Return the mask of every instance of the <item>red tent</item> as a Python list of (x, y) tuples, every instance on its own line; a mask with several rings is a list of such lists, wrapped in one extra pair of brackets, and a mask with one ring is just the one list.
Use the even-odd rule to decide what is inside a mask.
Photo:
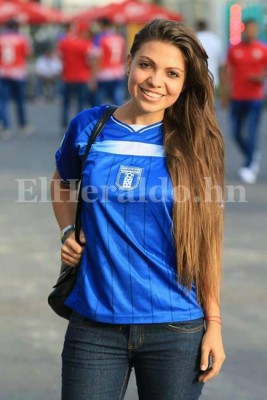
[(62, 13), (55, 9), (49, 8), (37, 3), (22, 1), (24, 0), (14, 0), (6, 1), (0, 0), (0, 23), (5, 23), (9, 18), (14, 18), (23, 23), (33, 24), (54, 23), (60, 23), (65, 21), (65, 18)]
[(20, 7), (13, 3), (9, 2), (0, 2), (0, 23), (3, 23), (12, 18), (17, 17), (17, 19), (23, 22), (24, 20), (27, 16), (21, 15), (21, 11)]
[(110, 19), (115, 23), (120, 24), (124, 24), (135, 23), (140, 24), (148, 22), (156, 18), (164, 18), (179, 21), (183, 19), (181, 14), (173, 12), (163, 7), (154, 4), (143, 2), (140, 0), (127, 0), (121, 3), (112, 3), (108, 5), (101, 7), (93, 7), (80, 13), (73, 16), (70, 20), (74, 22), (89, 22), (95, 20), (102, 17), (106, 17)]

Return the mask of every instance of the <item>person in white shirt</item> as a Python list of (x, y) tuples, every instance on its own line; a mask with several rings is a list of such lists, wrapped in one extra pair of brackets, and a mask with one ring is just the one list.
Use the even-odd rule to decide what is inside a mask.
[(59, 78), (62, 71), (62, 63), (60, 59), (53, 48), (48, 48), (45, 53), (39, 56), (36, 60), (35, 69), (37, 81), (37, 87), (36, 89), (38, 98), (42, 97), (49, 101), (54, 99), (55, 95), (57, 95), (59, 91)]
[(197, 36), (202, 44), (207, 53), (208, 57), (208, 65), (209, 69), (213, 76), (214, 80), (214, 84), (215, 88), (218, 88), (220, 83), (220, 70), (224, 63), (224, 54), (222, 42), (220, 38), (213, 32), (209, 30), (207, 23), (203, 20), (199, 20), (196, 24), (196, 32)]

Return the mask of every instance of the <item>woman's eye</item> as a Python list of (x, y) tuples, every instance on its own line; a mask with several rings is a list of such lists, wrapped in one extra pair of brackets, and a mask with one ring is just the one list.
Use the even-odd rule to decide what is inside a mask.
[(140, 63), (140, 67), (145, 68), (149, 68), (150, 66), (150, 64), (145, 62), (141, 62), (143, 63)]
[(176, 78), (174, 77), (179, 77), (179, 74), (178, 73), (174, 71), (170, 71), (169, 74), (170, 76)]

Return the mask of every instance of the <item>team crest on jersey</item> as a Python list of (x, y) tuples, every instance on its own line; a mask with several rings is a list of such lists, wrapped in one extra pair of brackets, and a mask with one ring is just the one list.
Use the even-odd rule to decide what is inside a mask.
[(143, 168), (131, 166), (127, 166), (121, 165), (117, 175), (115, 184), (118, 189), (123, 190), (132, 190), (137, 188), (140, 184)]

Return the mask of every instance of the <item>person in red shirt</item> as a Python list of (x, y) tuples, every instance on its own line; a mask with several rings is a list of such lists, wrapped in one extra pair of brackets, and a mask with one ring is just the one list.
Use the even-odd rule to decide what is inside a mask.
[(230, 86), (232, 133), (235, 141), (244, 158), (244, 164), (239, 170), (239, 175), (242, 181), (246, 183), (255, 183), (259, 169), (259, 159), (258, 144), (260, 124), (263, 109), (264, 95), (264, 84), (267, 68), (267, 46), (257, 40), (258, 32), (258, 24), (253, 20), (247, 20), (244, 24), (245, 28), (243, 33), (242, 42), (229, 48), (227, 58), (228, 75)]
[(1, 117), (3, 128), (0, 135), (1, 135), (2, 139), (9, 139), (12, 135), (10, 128), (10, 122), (8, 110), (9, 100), (12, 98), (16, 104), (17, 118), (20, 129), (20, 133), (24, 136), (28, 136), (29, 134), (33, 133), (33, 129), (27, 123), (25, 104), (26, 100), (25, 92), (25, 88), (27, 72), (27, 58), (31, 52), (31, 47), (29, 41), (23, 34), (19, 33), (19, 23), (15, 20), (9, 20), (6, 24), (6, 29), (0, 34), (0, 69), (1, 91)]
[(63, 86), (62, 95), (62, 108), (61, 125), (64, 131), (69, 123), (69, 116), (71, 101), (76, 98), (77, 104), (77, 112), (82, 111), (90, 95), (89, 86), (92, 75), (90, 64), (90, 51), (92, 47), (92, 42), (88, 34), (88, 30), (83, 27), (76, 27), (73, 25), (69, 25), (67, 34), (58, 42), (58, 52), (61, 59), (63, 68), (62, 75)]
[(97, 21), (100, 27), (101, 33), (95, 36), (94, 41), (94, 50), (93, 52), (94, 56), (96, 73), (97, 93), (96, 101), (98, 105), (103, 104), (108, 98), (113, 104), (120, 105), (125, 101), (125, 76), (126, 48), (126, 43), (124, 37), (114, 29), (111, 21), (107, 18), (102, 18)]

